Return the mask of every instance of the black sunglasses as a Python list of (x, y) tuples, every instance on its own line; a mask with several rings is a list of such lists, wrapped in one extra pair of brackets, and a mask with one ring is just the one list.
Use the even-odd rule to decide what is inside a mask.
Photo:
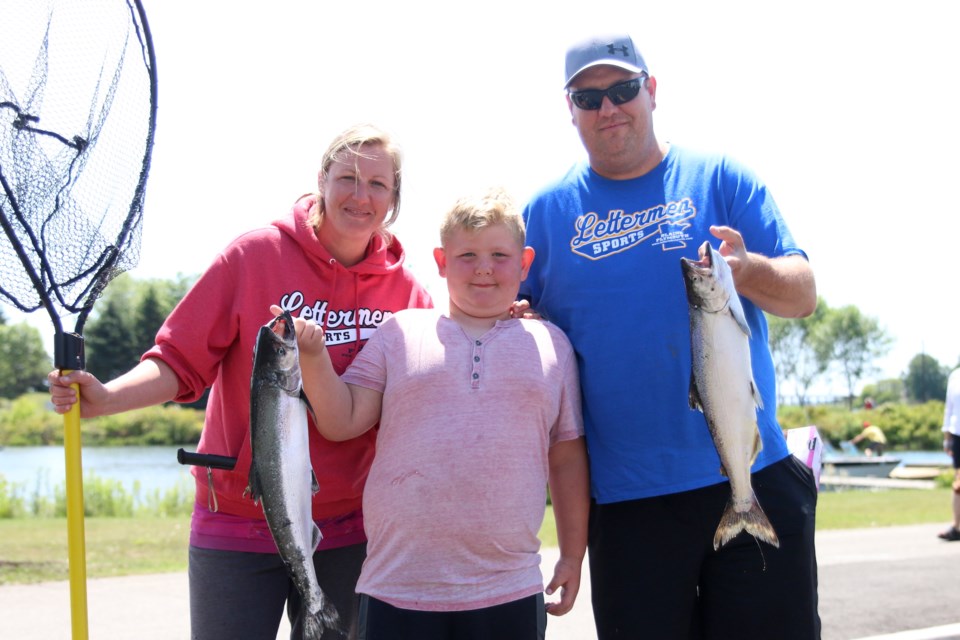
[(647, 76), (643, 75), (611, 86), (604, 90), (596, 89), (588, 89), (569, 92), (570, 99), (580, 110), (600, 110), (605, 95), (613, 105), (621, 105), (636, 98), (645, 81)]

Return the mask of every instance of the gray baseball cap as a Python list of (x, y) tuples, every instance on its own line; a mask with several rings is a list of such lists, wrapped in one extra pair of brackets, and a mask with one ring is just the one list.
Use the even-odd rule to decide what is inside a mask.
[(645, 72), (649, 74), (646, 64), (641, 55), (634, 45), (631, 37), (626, 34), (592, 36), (573, 45), (566, 52), (566, 81), (563, 88), (567, 88), (576, 76), (587, 68), (599, 65), (613, 65), (635, 73)]

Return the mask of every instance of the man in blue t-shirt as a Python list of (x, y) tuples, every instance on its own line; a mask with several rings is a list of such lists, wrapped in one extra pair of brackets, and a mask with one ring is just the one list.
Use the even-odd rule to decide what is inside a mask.
[[(592, 37), (569, 48), (566, 60), (567, 103), (589, 159), (532, 198), (524, 213), (528, 242), (538, 254), (520, 291), (535, 310), (565, 330), (578, 354), (593, 497), (589, 553), (594, 613), (599, 638), (820, 638), (814, 541), (816, 490), (812, 472), (790, 455), (776, 418), (776, 384), (763, 311), (785, 317), (807, 317), (816, 307), (816, 283), (805, 254), (794, 241), (770, 193), (750, 170), (726, 156), (706, 155), (658, 141), (652, 123), (657, 83), (628, 35)], [(697, 259), (699, 247), (708, 239), (729, 264), (749, 332), (750, 361), (758, 399), (756, 417), (762, 447), (751, 468), (751, 485), (780, 542), (778, 549), (742, 533), (715, 550), (714, 535), (732, 493), (703, 414), (690, 408), (691, 356), (690, 315), (679, 258)]]

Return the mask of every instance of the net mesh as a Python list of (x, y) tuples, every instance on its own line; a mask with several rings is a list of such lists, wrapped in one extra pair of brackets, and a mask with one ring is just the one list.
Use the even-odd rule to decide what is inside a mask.
[(59, 315), (77, 313), (80, 326), (109, 280), (138, 264), (144, 191), (153, 139), (156, 113), (156, 80), (150, 35), (139, 2), (120, 0), (4, 0), (0, 32), (0, 195), (0, 297), (26, 313), (45, 307), (60, 331)]

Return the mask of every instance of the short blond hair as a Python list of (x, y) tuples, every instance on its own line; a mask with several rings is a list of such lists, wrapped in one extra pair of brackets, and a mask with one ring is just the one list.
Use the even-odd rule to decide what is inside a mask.
[[(391, 214), (383, 223), (378, 231), (385, 238), (389, 238), (390, 234), (387, 230), (396, 220), (399, 214), (401, 197), (402, 150), (388, 132), (373, 124), (361, 123), (352, 126), (342, 132), (332, 141), (323, 155), (318, 176), (318, 184), (325, 182), (329, 174), (330, 167), (336, 162), (346, 162), (350, 154), (355, 157), (365, 157), (365, 150), (374, 147), (382, 148), (392, 161), (394, 170), (393, 203)], [(308, 221), (315, 228), (319, 227), (325, 212), (323, 198), (319, 197)]]
[(525, 243), (525, 225), (521, 215), (507, 191), (501, 187), (493, 187), (478, 195), (460, 198), (445, 215), (441, 224), (440, 233), (441, 244), (445, 246), (452, 233), (458, 229), (476, 231), (497, 224), (505, 224), (522, 248)]

